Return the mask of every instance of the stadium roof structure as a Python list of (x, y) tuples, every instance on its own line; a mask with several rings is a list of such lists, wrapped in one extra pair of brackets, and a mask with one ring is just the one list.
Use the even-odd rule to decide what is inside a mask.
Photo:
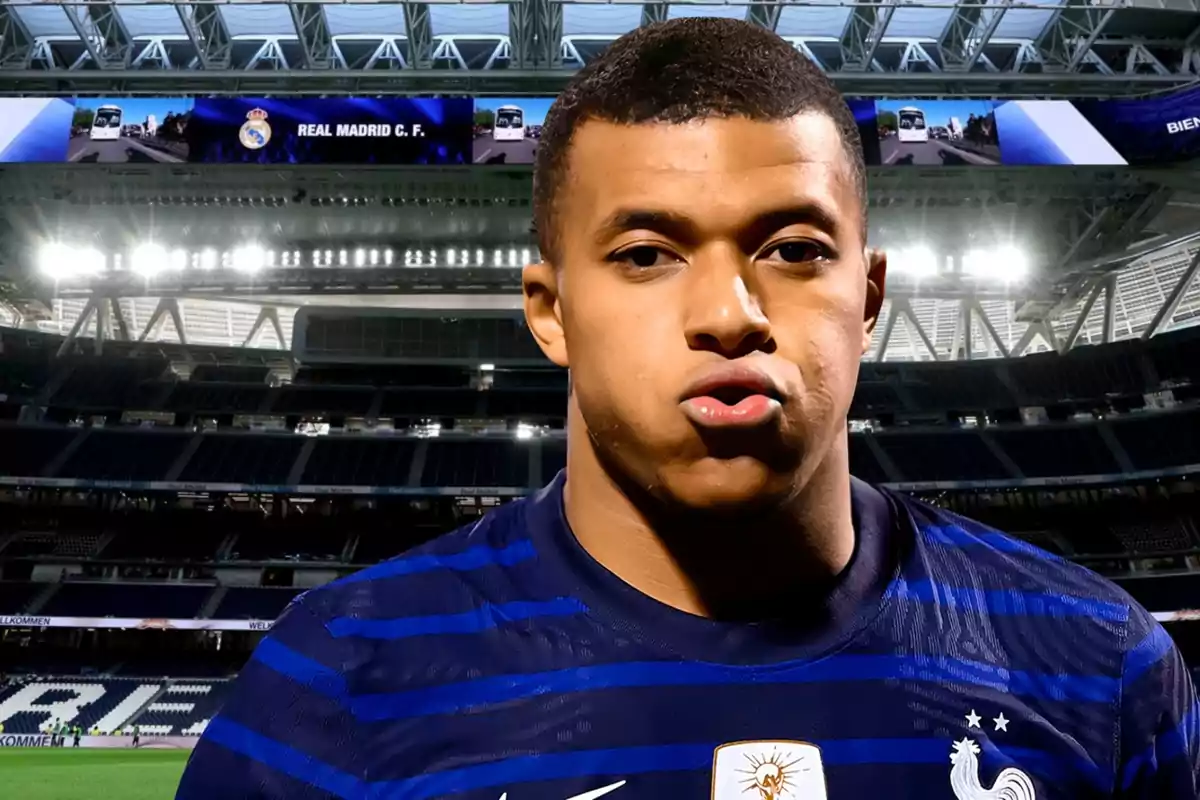
[(5, 0), (0, 6), (0, 80), (6, 92), (245, 93), (289, 92), (319, 94), (367, 92), (545, 94), (557, 92), (569, 76), (615, 38), (648, 21), (695, 15), (745, 18), (775, 30), (828, 71), (846, 92), (882, 96), (965, 94), (985, 96), (1105, 95), (1157, 90), (1194, 81), (1200, 74), (1200, 0), (802, 0), (798, 2), (560, 2), (552, 0), (394, 2), (317, 0), (179, 0), (169, 3), (117, 0)]
[[(243, 170), (234, 165), (25, 167), (0, 173), (0, 278), (0, 323), (67, 335), (90, 337), (99, 323), (105, 337), (258, 349), (289, 349), (296, 310), (305, 305), (392, 309), (398, 314), (445, 310), (447, 316), (519, 312), (520, 263), (537, 252), (530, 226), (529, 168), (344, 168)], [(1025, 281), (983, 281), (959, 274), (914, 276), (893, 265), (887, 307), (869, 358), (902, 361), (1005, 356), (1145, 336), (1200, 323), (1200, 196), (1193, 167), (1163, 170), (1007, 168), (998, 169), (872, 168), (870, 178), (871, 241), (894, 252), (922, 241), (938, 254), (1009, 242), (1031, 261)], [(80, 284), (55, 284), (37, 276), (30, 244), (49, 235), (118, 253), (148, 239), (192, 254), (250, 244), (275, 248), (276, 266), (247, 275), (228, 269), (166, 271), (147, 280), (126, 270), (107, 271)]]

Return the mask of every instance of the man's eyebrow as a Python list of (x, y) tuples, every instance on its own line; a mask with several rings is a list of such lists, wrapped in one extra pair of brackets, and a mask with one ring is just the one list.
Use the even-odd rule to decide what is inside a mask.
[(622, 233), (634, 230), (648, 230), (658, 232), (673, 238), (684, 238), (696, 229), (694, 223), (686, 216), (669, 211), (631, 208), (633, 209), (619, 209), (610, 214), (598, 228), (596, 234), (596, 241), (601, 244)]
[[(838, 212), (826, 204), (812, 200), (798, 202), (792, 205), (767, 211), (754, 218), (744, 227), (743, 239), (764, 238), (774, 232), (793, 225), (801, 224), (813, 226), (835, 237), (843, 226)], [(689, 217), (672, 211), (633, 208), (629, 209), (618, 209), (607, 217), (597, 230), (595, 239), (601, 244), (622, 233), (634, 230), (650, 230), (678, 239), (689, 239), (694, 234), (697, 226)]]
[(754, 219), (746, 228), (749, 238), (764, 238), (772, 233), (793, 225), (808, 225), (816, 228), (835, 238), (843, 227), (841, 215), (833, 208), (821, 202), (809, 200), (786, 207), (765, 212)]

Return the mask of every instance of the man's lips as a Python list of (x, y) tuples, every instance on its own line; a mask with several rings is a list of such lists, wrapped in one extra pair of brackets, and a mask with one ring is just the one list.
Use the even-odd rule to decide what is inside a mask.
[(726, 364), (711, 369), (696, 379), (685, 391), (680, 405), (685, 414), (696, 424), (706, 427), (752, 427), (761, 425), (780, 415), (785, 394), (768, 374), (756, 368), (738, 364)]

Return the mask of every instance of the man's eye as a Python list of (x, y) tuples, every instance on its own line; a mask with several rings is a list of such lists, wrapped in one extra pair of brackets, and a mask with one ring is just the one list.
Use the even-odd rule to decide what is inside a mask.
[(649, 246), (638, 246), (621, 251), (613, 256), (613, 260), (625, 263), (634, 268), (643, 269), (666, 265), (677, 262), (678, 258), (657, 248)]
[(808, 241), (792, 241), (779, 244), (767, 251), (765, 255), (771, 260), (780, 261), (791, 264), (801, 264), (828, 258), (829, 254), (826, 248), (814, 242)]

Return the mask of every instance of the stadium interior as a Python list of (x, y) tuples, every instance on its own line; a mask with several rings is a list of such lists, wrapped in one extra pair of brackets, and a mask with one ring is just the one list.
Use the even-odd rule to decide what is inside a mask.
[[(0, 733), (37, 734), (59, 717), (92, 732), (194, 737), (204, 730), (257, 641), (297, 594), (409, 549), (542, 486), (565, 466), (566, 374), (545, 360), (525, 328), (520, 305), (520, 266), (539, 257), (531, 224), (531, 167), (500, 162), (457, 166), (111, 163), (0, 164)], [(1164, 622), (1192, 664), (1200, 661), (1200, 192), (1195, 151), (1190, 162), (1132, 166), (886, 165), (870, 167), (870, 241), (892, 253), (887, 301), (850, 412), (851, 472), (992, 525), (1112, 578)], [(620, 34), (647, 22), (682, 16), (737, 16), (774, 29), (828, 72), (848, 96), (1055, 99), (1141, 96), (1187, 87), (1200, 79), (1200, 4), (1195, 0), (921, 2), (561, 3), (544, 0), (458, 3), (131, 3), (0, 4), (0, 95), (62, 96), (419, 94), (548, 96)]]

